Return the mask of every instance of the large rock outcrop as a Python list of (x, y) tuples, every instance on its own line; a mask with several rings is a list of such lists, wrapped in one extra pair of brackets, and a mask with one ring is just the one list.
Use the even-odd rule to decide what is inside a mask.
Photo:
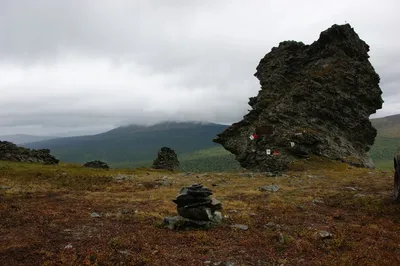
[(166, 147), (162, 147), (160, 151), (158, 152), (157, 157), (153, 162), (153, 168), (156, 169), (163, 169), (171, 171), (177, 170), (179, 167), (179, 162), (177, 156), (177, 155), (173, 149)]
[[(250, 98), (249, 105), (253, 108), (241, 121), (232, 125), (216, 137), (213, 141), (220, 144), (235, 155), (242, 167), (249, 169), (265, 171), (284, 171), (292, 161), (300, 157), (306, 157), (312, 154), (346, 162), (359, 167), (374, 167), (372, 160), (367, 153), (374, 142), (377, 132), (370, 123), (369, 116), (382, 107), (381, 90), (379, 86), (380, 79), (368, 59), (369, 46), (361, 39), (349, 24), (335, 25), (321, 33), (319, 39), (310, 45), (306, 45), (301, 42), (283, 41), (261, 60), (254, 75), (260, 80), (261, 88), (257, 96)], [(277, 151), (274, 156), (272, 151)]]
[(41, 149), (37, 150), (29, 149), (23, 147), (19, 147), (11, 142), (5, 141), (0, 141), (0, 160), (8, 161), (23, 162), (31, 162), (47, 164), (58, 164), (59, 160), (52, 156), (49, 149)]

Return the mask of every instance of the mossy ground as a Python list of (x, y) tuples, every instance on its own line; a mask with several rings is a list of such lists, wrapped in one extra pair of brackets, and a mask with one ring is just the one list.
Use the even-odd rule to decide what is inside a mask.
[[(204, 265), (206, 260), (212, 263), (229, 261), (239, 265), (400, 265), (400, 205), (392, 202), (393, 175), (391, 171), (386, 172), (350, 167), (345, 164), (313, 158), (309, 161), (299, 162), (291, 166), (291, 170), (282, 177), (267, 177), (260, 175), (251, 178), (232, 173), (210, 173), (206, 175), (186, 175), (146, 169), (126, 170), (104, 170), (88, 169), (75, 165), (45, 166), (41, 165), (0, 162), (0, 185), (12, 187), (0, 190), (0, 265)], [(227, 216), (223, 224), (208, 230), (174, 231), (159, 226), (165, 216), (177, 215), (173, 200), (180, 188), (196, 182), (200, 183), (212, 189), (215, 197), (221, 201), (224, 207), (223, 214)], [(277, 184), (280, 189), (274, 193), (259, 192), (258, 186)], [(329, 239), (322, 239), (316, 235), (321, 230), (329, 231), (333, 236)], [(158, 186), (156, 180), (164, 177), (171, 182), (172, 186)], [(231, 228), (230, 224), (245, 224), (250, 227), (247, 231)], [(119, 181), (114, 178), (119, 174), (128, 176), (126, 180)], [(90, 217), (92, 212), (99, 213), (101, 217)]]

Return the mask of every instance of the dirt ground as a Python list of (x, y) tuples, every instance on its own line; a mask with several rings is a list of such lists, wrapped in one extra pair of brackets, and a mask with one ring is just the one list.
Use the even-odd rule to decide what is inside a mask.
[[(282, 177), (267, 177), (259, 173), (251, 177), (238, 173), (215, 173), (199, 174), (171, 173), (147, 169), (125, 170), (93, 170), (74, 165), (48, 166), (0, 162), (0, 265), (220, 265), (400, 265), (400, 204), (392, 203), (393, 173), (350, 167), (344, 164), (322, 161), (315, 161), (294, 167)], [(221, 225), (205, 230), (174, 231), (162, 226), (163, 217), (176, 215), (176, 207), (173, 201), (182, 186), (200, 183), (212, 189), (214, 197), (222, 202), (225, 219)], [(275, 192), (261, 192), (258, 187), (272, 184), (278, 185), (279, 190)], [(247, 230), (232, 228), (235, 223), (249, 226)]]

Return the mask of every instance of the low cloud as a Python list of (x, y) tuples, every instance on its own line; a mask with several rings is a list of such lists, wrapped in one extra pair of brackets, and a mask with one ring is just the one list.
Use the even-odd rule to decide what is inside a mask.
[(327, 3), (316, 1), (250, 1), (245, 4), (241, 1), (185, 1), (181, 0), (167, 1), (156, 0), (136, 1), (77, 1), (26, 0), (23, 5), (11, 0), (2, 0), (0, 4), (0, 77), (0, 134), (28, 133), (44, 135), (59, 134), (95, 133), (129, 123), (150, 124), (167, 120), (191, 120), (230, 123), (238, 121), (247, 113), (249, 97), (256, 95), (260, 86), (253, 74), (261, 58), (282, 40), (295, 40), (310, 43), (317, 39), (320, 32), (335, 24), (350, 23), (363, 40), (371, 46), (371, 61), (381, 78), (381, 86), (385, 102), (382, 110), (378, 111), (375, 117), (398, 113), (400, 98), (397, 88), (399, 84), (400, 52), (396, 46), (399, 40), (395, 33), (400, 22), (396, 12), (400, 7), (399, 1), (338, 1)]

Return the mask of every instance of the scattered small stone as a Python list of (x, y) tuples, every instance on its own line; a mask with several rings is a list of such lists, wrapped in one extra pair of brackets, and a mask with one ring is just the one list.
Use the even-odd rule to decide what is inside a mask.
[(95, 212), (93, 212), (92, 214), (91, 212), (91, 217), (96, 218), (101, 217), (101, 215)]
[(129, 176), (125, 175), (117, 174), (119, 175), (114, 176), (115, 180), (120, 181), (121, 181), (129, 179)]
[(319, 231), (319, 236), (323, 239), (331, 238), (332, 236), (333, 235), (329, 232), (324, 230), (320, 230), (322, 231)]
[(314, 199), (313, 198), (312, 203), (317, 204), (324, 204), (324, 201), (320, 199)]
[(276, 185), (268, 185), (270, 186), (265, 186), (259, 187), (259, 190), (263, 192), (277, 192), (279, 189), (280, 188)]
[(238, 213), (238, 211), (236, 210), (230, 210), (227, 212), (232, 213)]
[(234, 266), (234, 263), (232, 262), (225, 262), (225, 266)]
[(0, 189), (5, 190), (11, 189), (13, 187), (7, 186), (2, 185), (1, 187), (0, 185)]
[(283, 234), (280, 232), (278, 236), (278, 241), (280, 244), (284, 244), (285, 242)]
[(217, 266), (222, 264), (224, 262), (221, 261), (220, 262), (216, 262), (212, 264), (215, 266)]
[(254, 173), (240, 173), (239, 176), (246, 177), (254, 177)]
[(264, 226), (269, 227), (275, 227), (276, 224), (273, 222), (269, 222)]
[(69, 244), (64, 247), (64, 249), (69, 249), (73, 248), (72, 244), (69, 243)]
[(204, 261), (204, 264), (211, 264), (211, 261)]
[(125, 250), (119, 250), (118, 252), (121, 254), (128, 255), (132, 255), (129, 251)]
[(355, 191), (359, 190), (355, 187), (346, 187), (346, 189), (354, 191)]
[(274, 228), (279, 229), (282, 227), (278, 224), (273, 223), (275, 222), (269, 222), (265, 225), (263, 226), (266, 228)]
[(367, 196), (364, 194), (358, 193), (353, 196), (355, 197), (363, 197)]
[(248, 230), (248, 226), (243, 224), (235, 224), (230, 226), (233, 228), (237, 228), (243, 230)]
[(168, 181), (170, 180), (160, 179), (162, 180), (157, 180), (156, 183), (161, 186), (172, 186), (172, 182)]

